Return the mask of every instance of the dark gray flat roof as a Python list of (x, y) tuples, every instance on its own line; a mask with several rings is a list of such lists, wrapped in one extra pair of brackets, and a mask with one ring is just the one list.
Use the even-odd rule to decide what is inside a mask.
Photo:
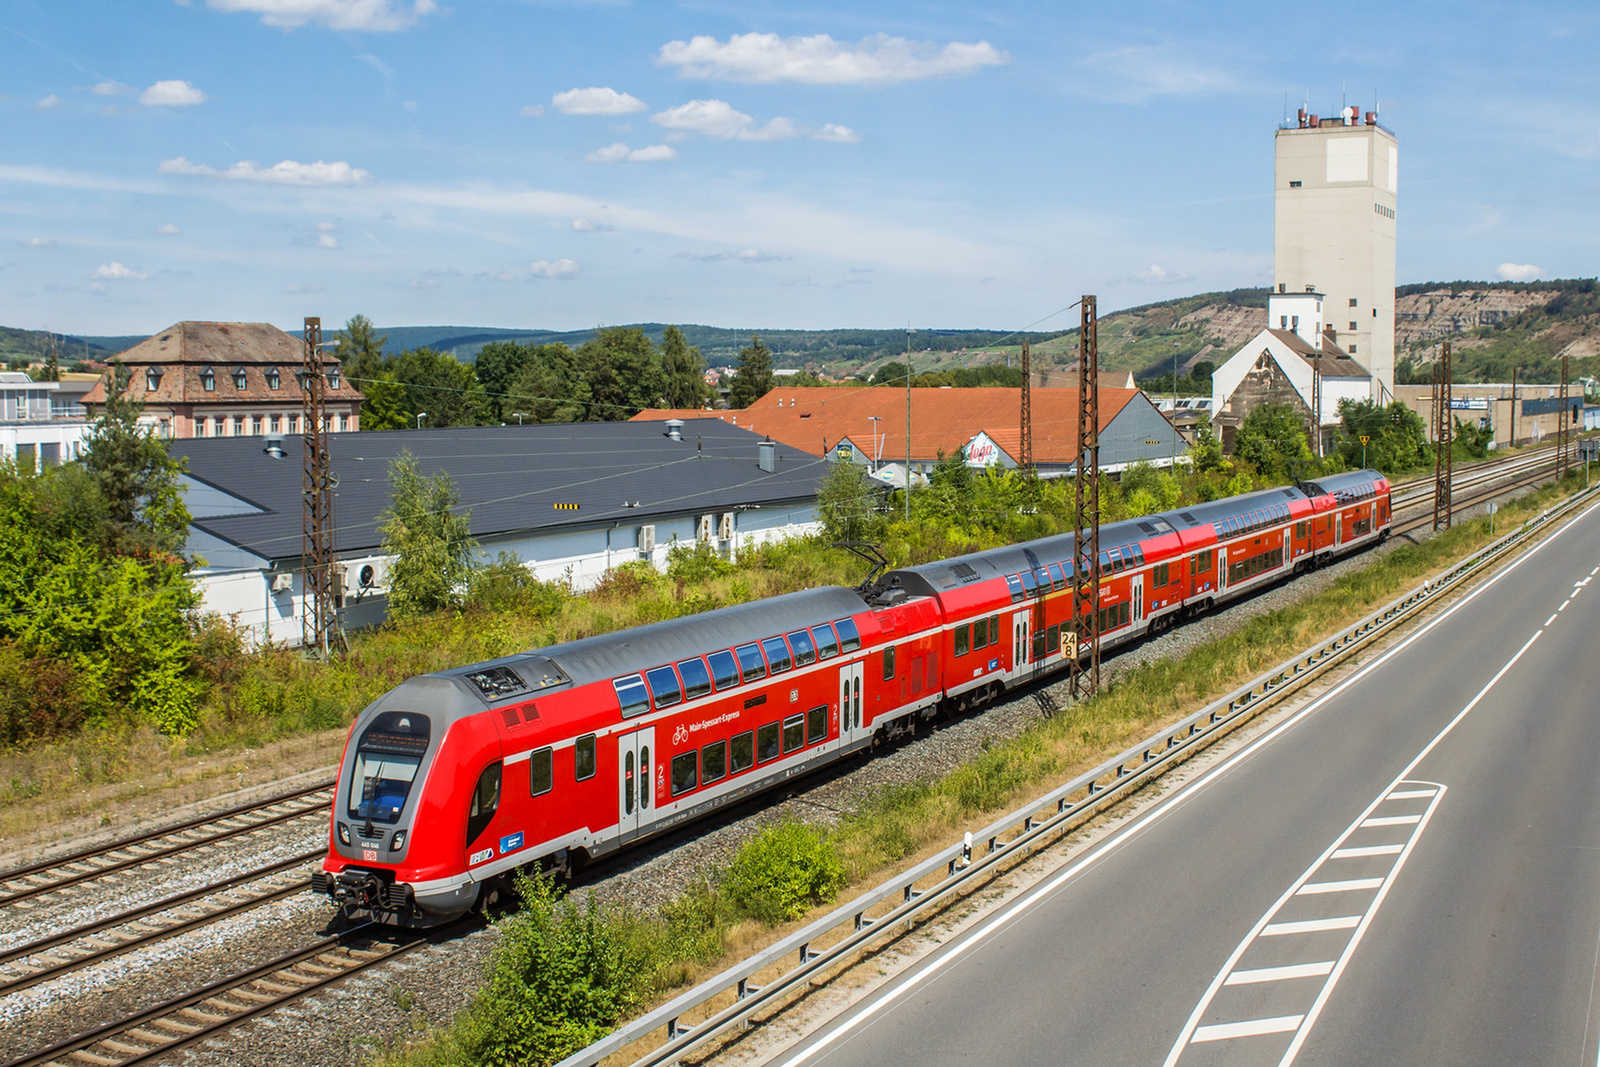
[[(502, 539), (522, 533), (645, 524), (679, 516), (811, 501), (826, 470), (825, 461), (777, 443), (775, 473), (764, 473), (758, 467), (758, 434), (716, 419), (686, 421), (680, 442), (667, 438), (663, 422), (604, 422), (330, 434), (331, 466), (339, 481), (335, 502), (336, 552), (345, 557), (380, 548), (379, 519), (390, 503), (389, 465), (405, 449), (414, 455), (424, 476), (447, 471), (471, 519), (472, 534), (481, 540)], [(210, 489), (196, 491), (195, 528), (271, 561), (300, 556), (302, 549), (302, 437), (283, 436), (281, 461), (265, 455), (266, 437), (187, 439), (172, 442), (172, 452), (188, 461), (190, 477)], [(230, 515), (229, 496), (242, 502)], [(556, 509), (557, 504), (577, 504), (577, 509)]]

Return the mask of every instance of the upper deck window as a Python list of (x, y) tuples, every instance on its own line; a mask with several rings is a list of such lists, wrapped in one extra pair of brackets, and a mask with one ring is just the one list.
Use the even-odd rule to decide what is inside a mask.
[(839, 646), (832, 626), (825, 624), (811, 628), (811, 633), (816, 643), (820, 660), (827, 660), (839, 654)]
[(835, 621), (834, 625), (840, 638), (840, 649), (842, 653), (848, 653), (861, 648), (861, 641), (857, 627), (853, 620), (848, 618)]
[(767, 658), (771, 673), (775, 675), (791, 669), (792, 664), (789, 649), (780, 635), (763, 640), (762, 646)]
[(766, 665), (758, 645), (752, 642), (751, 644), (739, 646), (736, 651), (745, 684), (765, 677), (767, 672)]
[(659, 709), (676, 705), (682, 701), (683, 695), (676, 672), (668, 665), (645, 672), (655, 705)]
[(708, 659), (717, 691), (731, 688), (739, 684), (739, 672), (733, 653), (726, 650), (710, 653)]
[(634, 674), (623, 678), (616, 679), (613, 684), (616, 690), (623, 719), (643, 714), (649, 710), (650, 705), (648, 692), (640, 675)]
[(817, 658), (815, 646), (808, 631), (801, 630), (788, 634), (788, 641), (794, 653), (794, 660), (795, 666), (805, 666), (815, 662)]
[(685, 689), (685, 699), (692, 700), (710, 693), (712, 689), (711, 679), (704, 660), (696, 658), (679, 662), (678, 667)]

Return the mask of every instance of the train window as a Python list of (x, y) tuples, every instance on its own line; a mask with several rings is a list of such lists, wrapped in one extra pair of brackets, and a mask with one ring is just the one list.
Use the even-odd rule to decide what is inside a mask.
[(1170, 579), (1170, 564), (1159, 564), (1154, 567), (1152, 581), (1154, 586), (1159, 587), (1163, 587), (1169, 583)]
[(680, 703), (683, 698), (678, 678), (673, 668), (669, 665), (644, 672), (657, 709), (669, 707)]
[(989, 619), (989, 645), (998, 645), (1000, 640), (1000, 623), (998, 615), (992, 615)]
[(840, 649), (842, 653), (847, 653), (857, 650), (862, 646), (857, 626), (852, 619), (841, 619), (835, 621), (833, 625), (837, 631), (840, 639)]
[(708, 784), (720, 780), (726, 776), (727, 772), (726, 757), (727, 741), (718, 741), (704, 747), (701, 758), (703, 783)]
[(1053, 626), (1046, 629), (1046, 654), (1053, 654), (1060, 650), (1060, 630)]
[(1019, 577), (1015, 575), (1006, 575), (1006, 580), (1010, 594), (1011, 599), (1013, 603), (1019, 602), (1023, 597), (1024, 593), (1022, 584)]
[(970, 624), (962, 624), (953, 630), (954, 654), (959, 657), (968, 654), (970, 643)]
[(794, 653), (794, 663), (796, 667), (805, 666), (816, 662), (816, 650), (808, 631), (801, 630), (788, 634), (788, 642)]
[(1122, 571), (1127, 564), (1119, 550), (1112, 550), (1111, 555), (1112, 569), (1114, 574)]
[(1135, 565), (1142, 565), (1145, 561), (1141, 546), (1135, 545), (1131, 547), (1131, 554)]
[(986, 620), (980, 619), (972, 625), (972, 639), (971, 646), (973, 650), (978, 650), (988, 646), (988, 628)]
[(502, 766), (497, 760), (482, 771), (472, 794), (466, 838), (469, 847), (489, 825), (498, 807)]
[(671, 764), (671, 793), (675, 796), (696, 788), (698, 784), (698, 751), (691, 751), (673, 757)]
[(790, 652), (781, 635), (763, 640), (762, 644), (770, 669), (771, 674), (775, 675), (789, 670), (793, 666), (790, 656)]
[(797, 714), (784, 719), (782, 730), (783, 752), (787, 754), (804, 747), (804, 716)]
[(1053, 590), (1058, 591), (1065, 587), (1066, 581), (1060, 564), (1051, 564), (1048, 568), (1048, 572)]
[(739, 647), (735, 650), (743, 676), (743, 681), (747, 684), (765, 677), (766, 673), (766, 666), (761, 654), (759, 646), (754, 643)]
[(811, 633), (816, 644), (820, 660), (827, 660), (839, 654), (839, 647), (833, 628), (827, 624), (811, 628)]
[(776, 758), (779, 753), (779, 725), (776, 721), (760, 726), (756, 732), (756, 754), (758, 762), (764, 762)]
[(575, 780), (580, 781), (588, 779), (594, 776), (596, 772), (596, 735), (590, 734), (577, 739), (574, 745), (574, 768)]
[(709, 694), (712, 690), (711, 678), (704, 660), (696, 658), (678, 662), (678, 670), (683, 682), (685, 699), (692, 700)]
[(820, 705), (809, 710), (806, 716), (806, 745), (814, 744), (826, 739), (828, 730), (828, 709), (826, 705)]
[(1304, 521), (1296, 523), (1293, 536), (1297, 539), (1304, 539), (1307, 535), (1307, 525)]
[(882, 667), (884, 680), (892, 680), (895, 676), (896, 672), (895, 661), (895, 646), (889, 645), (883, 649), (883, 658)]
[(754, 734), (750, 731), (746, 731), (732, 738), (731, 745), (731, 767), (733, 774), (749, 769), (755, 763)]
[(717, 691), (729, 689), (739, 684), (739, 675), (736, 660), (731, 652), (725, 650), (712, 653), (707, 657)]
[(617, 693), (623, 718), (628, 718), (647, 712), (650, 706), (648, 692), (641, 676), (636, 674), (617, 679), (613, 683)]
[(530, 796), (536, 796), (550, 792), (553, 788), (553, 754), (551, 748), (547, 747), (531, 753), (529, 757), (529, 784)]
[(1209, 551), (1198, 555), (1194, 571), (1195, 575), (1210, 574), (1212, 567), (1212, 555)]

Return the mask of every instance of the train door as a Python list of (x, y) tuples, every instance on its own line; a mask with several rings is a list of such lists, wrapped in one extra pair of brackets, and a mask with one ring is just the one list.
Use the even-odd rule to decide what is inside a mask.
[(1026, 666), (1029, 661), (1029, 641), (1030, 623), (1029, 612), (1025, 610), (1014, 613), (1012, 617), (1013, 627), (1013, 647), (1012, 670), (1019, 670)]
[(648, 825), (654, 818), (653, 768), (655, 757), (655, 747), (653, 743), (654, 727), (648, 727), (619, 737), (619, 831), (625, 834), (637, 831)]
[(1219, 592), (1227, 588), (1227, 549), (1217, 549), (1216, 560), (1216, 587)]
[(841, 743), (847, 745), (870, 734), (863, 721), (861, 690), (864, 670), (864, 665), (860, 660), (840, 666), (838, 675), (839, 709), (839, 735)]
[(1335, 547), (1339, 546), (1342, 542), (1342, 534), (1344, 525), (1342, 512), (1336, 512), (1331, 518), (1333, 525), (1333, 543)]
[(1142, 573), (1133, 576), (1131, 580), (1132, 600), (1132, 622), (1137, 625), (1144, 619), (1144, 602), (1143, 597), (1144, 577)]

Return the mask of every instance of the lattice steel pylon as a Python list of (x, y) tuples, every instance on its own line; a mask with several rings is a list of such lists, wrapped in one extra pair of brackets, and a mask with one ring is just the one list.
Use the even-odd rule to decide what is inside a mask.
[(1031, 374), (1029, 342), (1024, 338), (1021, 349), (1021, 366), (1022, 382), (1020, 396), (1020, 432), (1019, 465), (1025, 477), (1031, 479), (1035, 476), (1032, 433), (1031, 404)]
[(1441, 357), (1435, 368), (1434, 404), (1437, 445), (1433, 529), (1451, 528), (1453, 517), (1452, 457), (1454, 434), (1454, 421), (1452, 399), (1451, 342), (1447, 338), (1442, 345)]
[[(1088, 698), (1098, 692), (1100, 681), (1099, 617), (1100, 565), (1099, 439), (1098, 360), (1096, 296), (1086, 294), (1081, 300), (1078, 400), (1078, 444), (1074, 491), (1074, 551), (1071, 631), (1076, 644), (1070, 655), (1070, 696), (1075, 700)], [(1087, 644), (1087, 663), (1079, 657)]]
[(1572, 452), (1572, 435), (1569, 424), (1570, 412), (1570, 374), (1569, 355), (1563, 354), (1561, 358), (1560, 395), (1560, 407), (1558, 429), (1558, 446), (1557, 450), (1558, 478), (1564, 478), (1567, 474)]
[(327, 657), (330, 637), (335, 628), (334, 551), (334, 528), (332, 514), (332, 490), (326, 416), (326, 384), (321, 359), (322, 334), (319, 317), (306, 317), (304, 328), (304, 356), (300, 378), (303, 406), (303, 571), (303, 649)]

